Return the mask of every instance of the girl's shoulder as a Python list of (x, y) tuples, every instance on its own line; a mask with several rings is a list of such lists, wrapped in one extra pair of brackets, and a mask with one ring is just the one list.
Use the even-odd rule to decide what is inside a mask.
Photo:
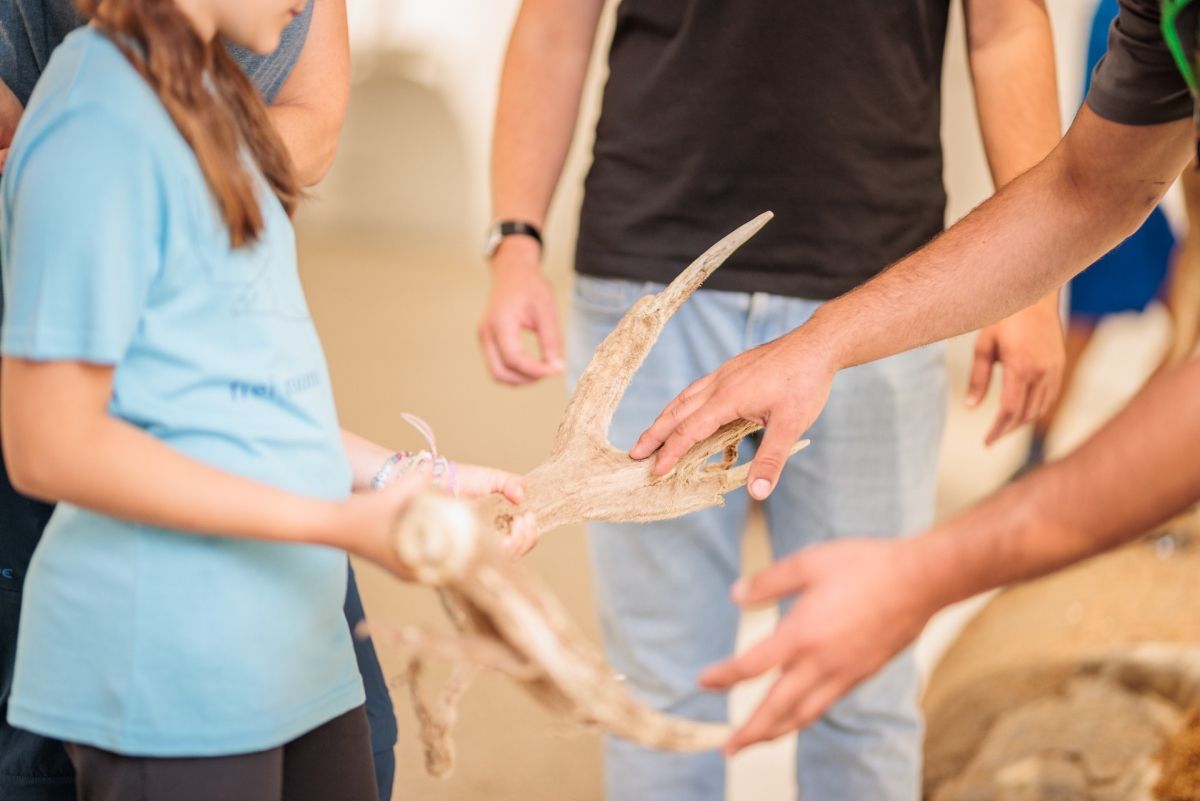
[(86, 26), (71, 33), (53, 54), (30, 99), (13, 142), (8, 167), (17, 167), (23, 153), (34, 149), (69, 120), (76, 129), (93, 129), (98, 135), (60, 144), (89, 150), (97, 158), (105, 158), (104, 148), (119, 140), (124, 148), (139, 148), (151, 153), (178, 145), (179, 134), (151, 88), (110, 39), (98, 30)]

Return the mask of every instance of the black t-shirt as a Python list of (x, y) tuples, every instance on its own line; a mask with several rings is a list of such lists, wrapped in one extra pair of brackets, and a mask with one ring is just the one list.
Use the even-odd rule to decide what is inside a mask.
[(940, 137), (940, 87), (949, 0), (809, 0), (623, 0), (619, 8), (592, 167), (587, 178), (577, 251), (577, 269), (585, 274), (667, 282), (718, 238), (761, 211), (774, 210), (777, 218), (706, 282), (708, 287), (824, 299), (851, 289), (938, 233), (943, 227), (945, 198)]
[[(1114, 122), (1132, 125), (1158, 124), (1186, 118), (1192, 114), (1193, 104), (1187, 85), (1168, 48), (1161, 29), (1160, 0), (1120, 0), (1120, 12), (1110, 31), (1107, 54), (1096, 65), (1086, 103), (1097, 115)], [(1177, 27), (1187, 54), (1191, 57), (1196, 40), (1197, 15), (1194, 6), (1184, 11)]]

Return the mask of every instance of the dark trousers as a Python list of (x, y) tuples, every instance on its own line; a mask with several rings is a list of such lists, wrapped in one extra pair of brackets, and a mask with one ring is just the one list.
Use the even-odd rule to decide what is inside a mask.
[(278, 748), (244, 755), (202, 758), (153, 758), (124, 756), (83, 745), (69, 744), (65, 747), (77, 771), (78, 801), (284, 801), (375, 801), (378, 792), (371, 760), (369, 728), (364, 708), (359, 707)]
[[(61, 743), (9, 726), (7, 722), (7, 703), (11, 689), (23, 582), (31, 557), (52, 510), (50, 506), (24, 497), (12, 489), (0, 454), (0, 801), (76, 801), (73, 766)], [(366, 714), (369, 721), (379, 800), (390, 801), (395, 769), (394, 745), (397, 737), (396, 723), (386, 683), (372, 642), (355, 640), (355, 649), (366, 692)], [(354, 576), (351, 570), (344, 612), (352, 630), (365, 616)]]

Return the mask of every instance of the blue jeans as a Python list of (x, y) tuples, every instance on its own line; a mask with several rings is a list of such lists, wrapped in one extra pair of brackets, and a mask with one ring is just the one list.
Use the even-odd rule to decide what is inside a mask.
[[(779, 558), (815, 542), (847, 535), (893, 537), (918, 530), (932, 522), (937, 460), (945, 413), (946, 387), (942, 347), (931, 346), (838, 373), (825, 410), (807, 434), (813, 444), (792, 459), (764, 509), (774, 555)], [(653, 707), (691, 719), (726, 721), (728, 697), (697, 690), (700, 669), (733, 652), (739, 615), (727, 592), (740, 573), (741, 543), (749, 498), (743, 490), (726, 496), (726, 506), (655, 524), (591, 524), (589, 535), (604, 646), (615, 670), (627, 676), (634, 693)], [(907, 652), (832, 708), (823, 719), (799, 735), (795, 776), (804, 801), (915, 801), (919, 798), (922, 730), (915, 662)], [(778, 337), (804, 323), (820, 303), (772, 295), (700, 290), (671, 320), (632, 383), (612, 421), (610, 441), (626, 449), (680, 390), (738, 353)], [(605, 747), (605, 792), (609, 801), (711, 801), (725, 796), (725, 764), (720, 754), (677, 755), (654, 752), (611, 737)], [(576, 380), (596, 347), (640, 296), (660, 290), (660, 285), (576, 276), (568, 348), (572, 381)], [(757, 440), (743, 441), (742, 460), (751, 458)]]

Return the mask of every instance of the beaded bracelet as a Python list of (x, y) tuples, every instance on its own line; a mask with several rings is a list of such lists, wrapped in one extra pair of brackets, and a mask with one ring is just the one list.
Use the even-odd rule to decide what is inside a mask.
[(437, 454), (435, 437), (432, 430), (427, 423), (414, 415), (403, 413), (402, 418), (420, 431), (431, 448), (416, 453), (400, 451), (390, 455), (371, 480), (370, 485), (374, 490), (384, 489), (393, 479), (393, 473), (404, 475), (424, 469), (426, 465), (430, 466), (431, 478), (436, 485), (456, 496), (459, 489), (456, 463)]
[(381, 490), (389, 484), (393, 473), (400, 464), (411, 458), (412, 454), (406, 451), (400, 451), (390, 455), (371, 480), (370, 485), (373, 490)]

